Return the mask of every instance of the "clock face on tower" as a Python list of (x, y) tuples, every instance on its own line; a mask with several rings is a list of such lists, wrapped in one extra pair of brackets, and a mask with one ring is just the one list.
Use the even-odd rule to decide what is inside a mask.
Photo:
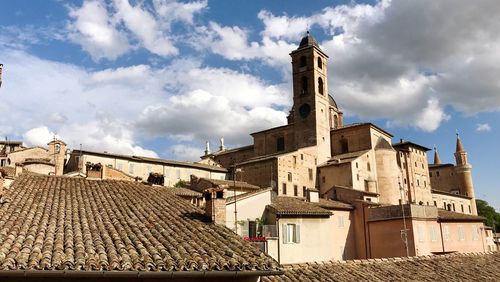
[(309, 104), (304, 104), (300, 106), (299, 111), (301, 117), (304, 118), (305, 118), (310, 114), (311, 108)]

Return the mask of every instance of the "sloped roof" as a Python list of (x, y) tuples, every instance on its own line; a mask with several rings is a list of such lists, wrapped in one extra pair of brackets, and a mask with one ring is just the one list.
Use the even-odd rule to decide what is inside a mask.
[(259, 190), (260, 188), (259, 186), (253, 185), (246, 182), (240, 181), (227, 180), (215, 179), (203, 178), (199, 178), (212, 183), (216, 185), (226, 185), (230, 187), (242, 188), (255, 190)]
[(147, 273), (175, 272), (194, 273), (240, 271), (260, 273), (279, 270), (277, 262), (223, 226), (204, 222), (203, 212), (162, 187), (151, 187), (136, 182), (109, 180), (89, 180), (77, 178), (23, 174), (12, 185), (2, 197), (0, 208), (0, 270), (26, 270), (43, 272), (47, 270), (64, 270), (75, 271), (76, 275), (81, 272), (119, 271), (126, 273), (136, 272)]
[(314, 263), (309, 263), (297, 265), (289, 265), (285, 266), (285, 275), (263, 277), (262, 281), (267, 282), (276, 282), (285, 281), (289, 282), (332, 281), (430, 281), (499, 281), (500, 279), (500, 252), (483, 254), (456, 254), (437, 256), (429, 256), (402, 258), (375, 259), (351, 261), (337, 261)]
[(182, 187), (168, 187), (162, 189), (167, 189), (169, 193), (170, 192), (178, 196), (184, 196), (197, 197), (201, 198), (202, 197), (202, 193), (186, 188)]
[(5, 177), (14, 177), (15, 175), (15, 168), (13, 167), (0, 167), (0, 176)]
[(231, 196), (226, 198), (226, 204), (229, 204), (235, 202), (235, 200), (241, 200), (249, 198), (272, 190), (272, 189), (270, 186), (269, 188), (265, 188), (249, 192), (241, 194), (235, 196)]
[(303, 199), (294, 197), (283, 196), (279, 196), (270, 204), (265, 207), (277, 215), (284, 216), (329, 216), (332, 214), (329, 210), (322, 208), (316, 203), (307, 202)]
[(341, 210), (353, 210), (354, 208), (353, 206), (347, 203), (342, 202), (334, 200), (328, 199), (324, 199), (320, 198), (319, 201), (319, 203), (315, 203), (319, 206), (326, 209)]
[(472, 221), (476, 221), (481, 222), (486, 221), (484, 217), (467, 214), (460, 213), (446, 210), (442, 209), (438, 209), (438, 219), (441, 221), (466, 221), (464, 222)]

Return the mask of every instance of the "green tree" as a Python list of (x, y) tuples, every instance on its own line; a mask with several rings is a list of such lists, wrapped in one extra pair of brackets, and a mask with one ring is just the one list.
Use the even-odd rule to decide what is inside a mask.
[(486, 218), (486, 225), (496, 229), (495, 230), (500, 233), (500, 213), (497, 213), (495, 209), (489, 205), (486, 201), (479, 199), (476, 200), (477, 211), (479, 216), (482, 216)]
[(189, 186), (187, 182), (183, 180), (179, 180), (174, 186), (174, 187), (179, 188), (184, 188)]

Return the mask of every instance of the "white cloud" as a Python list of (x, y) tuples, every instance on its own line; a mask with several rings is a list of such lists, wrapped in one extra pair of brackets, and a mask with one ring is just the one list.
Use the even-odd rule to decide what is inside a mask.
[(69, 36), (72, 41), (80, 44), (83, 49), (91, 55), (94, 60), (98, 60), (102, 58), (115, 59), (129, 50), (130, 47), (126, 35), (116, 27), (116, 23), (108, 14), (105, 4), (100, 1), (87, 1), (79, 8), (70, 7), (69, 15), (74, 21), (70, 23), (68, 27), (69, 31)]
[(126, 26), (139, 40), (142, 45), (152, 53), (162, 56), (174, 55), (178, 54), (178, 49), (173, 44), (167, 34), (167, 30), (162, 30), (159, 25), (156, 18), (139, 4), (135, 6), (130, 5), (129, 0), (115, 0), (114, 4), (117, 10), (117, 16), (124, 22)]
[(177, 144), (168, 148), (168, 152), (175, 157), (175, 159), (183, 161), (197, 161), (199, 160), (203, 153), (202, 146), (196, 147), (183, 144)]
[(492, 130), (491, 126), (487, 123), (478, 123), (476, 127), (476, 131), (481, 132), (488, 132)]
[(26, 145), (31, 146), (37, 146), (46, 147), (46, 146), (54, 137), (59, 138), (61, 138), (54, 133), (54, 132), (49, 131), (49, 129), (45, 126), (39, 126), (41, 127), (36, 127), (29, 130), (23, 134), (23, 140)]
[(8, 135), (25, 136), (30, 143), (42, 144), (56, 132), (72, 148), (78, 148), (81, 143), (87, 149), (117, 153), (156, 156), (154, 152), (144, 149), (139, 143), (150, 138), (162, 138), (166, 148), (177, 142), (187, 144), (202, 144), (207, 140), (225, 137), (229, 146), (246, 144), (250, 142), (249, 132), (284, 124), (286, 120), (284, 111), (274, 109), (289, 108), (290, 101), (289, 92), (281, 85), (269, 84), (251, 75), (237, 72), (229, 69), (203, 67), (195, 60), (178, 60), (161, 68), (139, 65), (90, 72), (78, 66), (44, 60), (20, 51), (1, 49), (5, 65), (9, 65), (8, 82), (2, 86), (2, 101), (0, 108), (4, 117), (1, 124), (15, 124), (15, 127), (0, 127)]
[(71, 21), (67, 26), (70, 40), (78, 44), (97, 61), (103, 58), (113, 60), (135, 48), (144, 48), (154, 54), (165, 57), (179, 54), (171, 31), (171, 24), (177, 21), (189, 26), (194, 25), (194, 16), (204, 10), (207, 6), (207, 1), (179, 2), (172, 0), (154, 0), (152, 5), (148, 6), (142, 1), (135, 5), (130, 4), (129, 0), (114, 0), (113, 4), (107, 5), (103, 0), (85, 0), (81, 7), (69, 7), (69, 14)]

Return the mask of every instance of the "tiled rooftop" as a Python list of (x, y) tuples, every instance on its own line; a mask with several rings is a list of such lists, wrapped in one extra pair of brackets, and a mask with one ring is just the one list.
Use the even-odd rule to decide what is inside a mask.
[(319, 206), (326, 209), (334, 209), (349, 210), (353, 210), (354, 208), (352, 205), (338, 201), (334, 200), (326, 199), (319, 198), (319, 203), (315, 203)]
[(104, 180), (89, 180), (77, 178), (33, 175), (24, 173), (3, 194), (0, 203), (0, 270), (29, 270), (124, 271), (156, 272), (167, 271), (235, 271), (278, 270), (278, 263), (225, 227), (205, 222), (201, 211), (162, 187), (151, 187), (136, 182)]
[(202, 197), (202, 193), (186, 188), (182, 187), (170, 187), (164, 188), (163, 186), (163, 189), (167, 189), (169, 193), (170, 192), (178, 196), (184, 196), (197, 197), (201, 198)]
[(5, 177), (14, 177), (15, 175), (15, 168), (13, 167), (0, 167), (0, 176)]
[(291, 265), (285, 266), (285, 275), (263, 277), (263, 282), (278, 282), (285, 281), (289, 282), (328, 281), (427, 281), (500, 281), (500, 252), (485, 254), (458, 254), (438, 256), (360, 260), (355, 261), (312, 263), (297, 265)]
[(284, 196), (277, 196), (273, 203), (267, 206), (268, 209), (273, 212), (277, 215), (284, 216), (329, 216), (332, 214), (330, 211), (320, 207), (317, 203), (308, 202), (303, 199), (299, 198)]
[(486, 221), (484, 217), (467, 214), (460, 213), (441, 209), (438, 209), (438, 218), (442, 221), (476, 221), (481, 222)]

